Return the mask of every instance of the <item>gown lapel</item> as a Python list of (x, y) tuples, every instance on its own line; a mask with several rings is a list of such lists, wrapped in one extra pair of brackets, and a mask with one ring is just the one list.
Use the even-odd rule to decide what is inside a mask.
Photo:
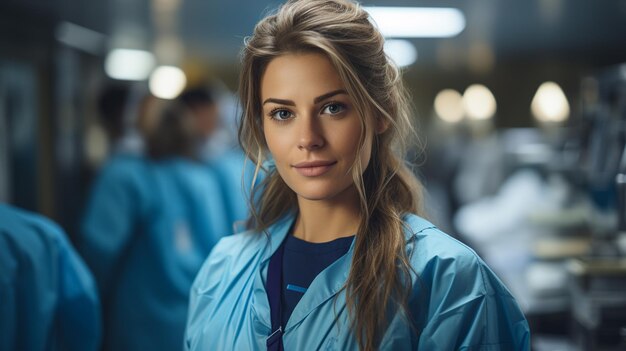
[(260, 259), (259, 269), (255, 274), (252, 290), (252, 306), (251, 304), (252, 321), (260, 323), (260, 325), (255, 324), (255, 329), (257, 333), (262, 335), (267, 336), (271, 328), (270, 309), (265, 283), (267, 279), (267, 275), (269, 260), (285, 238), (295, 219), (295, 216), (287, 216), (270, 227), (267, 231), (270, 235), (269, 241), (267, 241)]

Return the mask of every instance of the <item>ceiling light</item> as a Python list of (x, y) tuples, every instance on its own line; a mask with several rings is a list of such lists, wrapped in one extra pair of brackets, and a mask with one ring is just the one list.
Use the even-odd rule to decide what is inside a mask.
[(115, 49), (110, 51), (105, 60), (105, 72), (112, 78), (122, 80), (134, 80), (138, 81), (147, 79), (155, 64), (155, 59), (152, 53), (147, 51), (130, 49)]
[(186, 77), (184, 73), (180, 68), (173, 66), (160, 66), (154, 71), (150, 77), (149, 86), (150, 92), (155, 96), (162, 99), (174, 99), (182, 92), (186, 84)]
[(430, 37), (452, 37), (458, 35), (465, 27), (466, 22), (463, 13), (459, 10), (455, 8), (434, 7), (430, 8), (426, 7), (364, 7), (385, 37), (402, 37), (407, 38)]
[(544, 82), (538, 89), (531, 103), (531, 111), (537, 120), (544, 122), (560, 122), (564, 121), (569, 117), (570, 109), (567, 99), (560, 86), (554, 82)]
[(496, 110), (496, 102), (495, 98), (489, 89), (483, 85), (475, 84), (468, 87), (463, 94), (463, 103), (466, 114), (470, 119), (477, 120), (484, 120), (492, 118), (495, 114)]
[(389, 39), (385, 41), (384, 48), (385, 53), (395, 62), (397, 66), (402, 67), (408, 66), (414, 63), (417, 59), (417, 51), (414, 45), (408, 40)]
[(437, 116), (446, 122), (451, 123), (458, 123), (464, 118), (464, 111), (462, 97), (458, 91), (451, 89), (446, 89), (439, 92), (436, 97), (434, 103), (434, 108)]
[(106, 37), (106, 36), (100, 33), (84, 27), (68, 22), (62, 22), (55, 28), (55, 38), (60, 42), (71, 47), (96, 55), (102, 55)]

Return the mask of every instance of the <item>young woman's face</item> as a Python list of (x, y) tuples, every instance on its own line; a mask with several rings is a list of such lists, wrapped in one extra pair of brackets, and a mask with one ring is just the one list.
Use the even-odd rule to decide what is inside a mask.
[(359, 153), (359, 138), (361, 134), (361, 120), (337, 72), (325, 55), (314, 53), (306, 54), (289, 54), (277, 57), (269, 63), (261, 81), (261, 99), (263, 114), (263, 129), (266, 142), (275, 161), (278, 172), (288, 186), (301, 198), (312, 200), (339, 200), (335, 197), (345, 195), (354, 185), (351, 173), (351, 169), (358, 157), (364, 170), (370, 160), (372, 139), (371, 135), (367, 135), (364, 146)]

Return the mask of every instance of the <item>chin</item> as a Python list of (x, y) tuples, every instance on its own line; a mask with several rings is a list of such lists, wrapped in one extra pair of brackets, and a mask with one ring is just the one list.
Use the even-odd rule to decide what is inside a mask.
[(329, 187), (324, 187), (322, 184), (317, 186), (312, 186), (304, 188), (302, 187), (298, 189), (292, 189), (300, 198), (305, 199), (311, 201), (317, 201), (334, 200), (343, 195), (347, 195), (345, 189), (340, 189)]
[(296, 193), (298, 197), (308, 200), (318, 201), (321, 200), (325, 200), (334, 197), (335, 194), (332, 192), (326, 191), (326, 189), (320, 189), (320, 187), (309, 189), (291, 189)]
[(304, 182), (298, 180), (290, 182), (286, 182), (289, 187), (296, 193), (298, 197), (306, 200), (315, 201), (333, 200), (340, 196), (348, 196), (347, 191), (350, 187), (351, 183), (347, 182), (349, 184), (343, 184), (343, 182), (338, 182), (334, 179), (312, 179)]

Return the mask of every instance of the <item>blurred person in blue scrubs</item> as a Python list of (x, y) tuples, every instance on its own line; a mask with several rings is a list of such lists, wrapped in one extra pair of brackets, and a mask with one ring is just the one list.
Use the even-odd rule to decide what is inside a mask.
[(144, 103), (142, 116), (139, 121), (145, 137), (146, 156), (105, 168), (95, 185), (82, 224), (81, 252), (97, 280), (103, 302), (105, 350), (174, 350), (182, 347), (190, 286), (203, 261), (220, 237), (229, 233), (227, 215), (216, 175), (198, 160), (195, 150), (194, 132), (197, 127), (189, 111), (179, 104), (166, 102), (155, 98), (148, 98)]
[(95, 351), (100, 349), (101, 330), (100, 305), (96, 285), (91, 274), (71, 245), (62, 229), (50, 220), (38, 215), (0, 203), (0, 350), (40, 351), (44, 350)]
[(228, 221), (232, 228), (230, 233), (236, 232), (235, 228), (242, 225), (248, 218), (250, 214), (246, 193), (247, 195), (250, 191), (255, 170), (254, 164), (247, 160), (245, 154), (238, 145), (228, 145), (226, 138), (217, 137), (221, 144), (216, 144), (213, 139), (219, 131), (229, 129), (223, 124), (228, 123), (229, 118), (220, 119), (221, 112), (218, 98), (215, 90), (207, 86), (192, 87), (183, 92), (178, 98), (191, 112), (197, 126), (195, 130), (198, 153), (203, 161), (213, 170), (218, 177), (224, 199), (228, 212)]
[(261, 186), (250, 230), (222, 239), (211, 253), (193, 284), (185, 341), (188, 350), (530, 350), (529, 325), (513, 297), (481, 258), (470, 248), (449, 236), (421, 216), (421, 185), (404, 162), (403, 142), (413, 137), (408, 97), (403, 87), (400, 72), (383, 52), (384, 39), (358, 4), (344, 0), (292, 0), (261, 21), (243, 48), (239, 93), (243, 107), (239, 138), (248, 156), (269, 172)]
[[(137, 103), (137, 90), (129, 82), (113, 81), (105, 83), (97, 97), (96, 104), (98, 116), (97, 121), (87, 129), (86, 142), (86, 153), (87, 157), (83, 184), (86, 188), (81, 192), (88, 194), (90, 189), (94, 186), (94, 180), (106, 174), (134, 173), (134, 165), (143, 157), (143, 140), (136, 131), (135, 120), (132, 116), (134, 110), (141, 108), (146, 103)], [(149, 100), (145, 97), (141, 102)], [(138, 121), (136, 126), (141, 126)]]

